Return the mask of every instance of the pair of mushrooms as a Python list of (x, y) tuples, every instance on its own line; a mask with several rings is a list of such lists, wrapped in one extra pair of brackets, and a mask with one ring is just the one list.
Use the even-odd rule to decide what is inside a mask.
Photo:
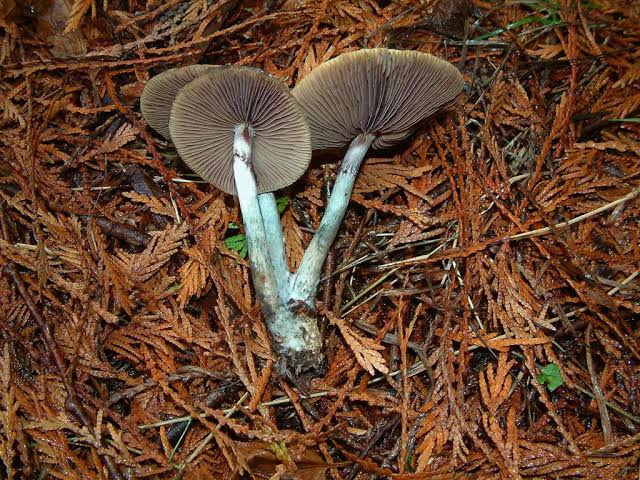
[[(174, 143), (181, 157), (192, 170), (224, 192), (237, 195), (244, 223), (253, 282), (278, 359), (280, 372), (295, 377), (304, 371), (316, 369), (323, 364), (322, 339), (317, 323), (314, 301), (324, 261), (342, 223), (360, 165), (369, 148), (379, 149), (394, 145), (407, 138), (423, 120), (452, 105), (462, 90), (462, 75), (450, 63), (425, 53), (377, 48), (343, 54), (318, 66), (291, 91), (277, 79), (257, 69), (247, 67), (196, 65), (167, 71), (151, 79), (141, 96), (141, 109), (149, 125)], [(292, 275), (287, 266), (282, 229), (273, 191), (286, 187), (302, 176), (308, 167), (312, 150), (341, 147), (351, 142), (343, 160), (319, 227), (306, 251), (296, 273)]]

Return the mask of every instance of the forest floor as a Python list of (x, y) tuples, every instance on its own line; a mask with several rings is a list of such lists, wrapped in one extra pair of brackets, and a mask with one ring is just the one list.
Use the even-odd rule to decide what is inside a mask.
[[(0, 479), (227, 478), (481, 478), (599, 479), (638, 478), (640, 451), (640, 3), (633, 0), (399, 1), (351, 0), (221, 1), (203, 0), (0, 0), (0, 417)], [(320, 294), (328, 362), (327, 372), (303, 390), (279, 377), (249, 278), (237, 200), (194, 178), (169, 143), (144, 124), (138, 100), (148, 78), (169, 68), (197, 63), (253, 65), (293, 85), (319, 64), (343, 52), (378, 46), (431, 52), (461, 69), (466, 87), (454, 111), (438, 116), (397, 150), (370, 153), (359, 176), (346, 219), (329, 258)], [(295, 269), (322, 213), (326, 190), (336, 172), (337, 158), (321, 158), (296, 185), (279, 194), (290, 266)]]

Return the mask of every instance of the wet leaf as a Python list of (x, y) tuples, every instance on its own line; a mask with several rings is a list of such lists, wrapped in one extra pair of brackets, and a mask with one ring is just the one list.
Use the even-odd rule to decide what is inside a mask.
[(540, 369), (540, 372), (537, 378), (538, 383), (546, 385), (549, 391), (553, 392), (559, 387), (563, 385), (564, 381), (561, 372), (559, 368), (556, 364), (551, 363)]

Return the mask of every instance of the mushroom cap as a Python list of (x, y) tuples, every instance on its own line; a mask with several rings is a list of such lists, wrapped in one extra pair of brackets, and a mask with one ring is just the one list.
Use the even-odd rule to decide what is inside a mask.
[(311, 158), (311, 144), (309, 127), (303, 112), (282, 82), (258, 69), (247, 67), (229, 67), (222, 69), (214, 69), (201, 75), (179, 91), (171, 109), (169, 127), (171, 137), (181, 157), (189, 167), (203, 178), (227, 193), (236, 194), (236, 188), (233, 172), (233, 153), (234, 133), (237, 126), (244, 124), (248, 126), (252, 136), (252, 148), (251, 163), (259, 193), (267, 192), (286, 187), (302, 176), (307, 169)]
[(142, 113), (148, 124), (165, 138), (170, 140), (169, 121), (170, 110), (179, 90), (200, 75), (214, 68), (219, 68), (219, 66), (213, 65), (193, 65), (189, 66), (167, 70), (155, 76), (148, 81), (141, 96), (140, 103)]
[(410, 135), (420, 122), (443, 108), (451, 106), (462, 91), (463, 79), (459, 71), (450, 63), (426, 53), (379, 48), (373, 48), (343, 54), (318, 66), (293, 89), (292, 94), (304, 111), (310, 124), (313, 149), (341, 147), (362, 133), (374, 134), (373, 148), (384, 148), (400, 142)]

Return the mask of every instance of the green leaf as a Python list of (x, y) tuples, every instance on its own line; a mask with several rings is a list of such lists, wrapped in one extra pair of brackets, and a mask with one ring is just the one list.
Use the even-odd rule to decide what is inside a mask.
[(247, 245), (246, 238), (244, 234), (238, 234), (229, 237), (225, 239), (225, 244), (229, 249), (234, 251), (242, 258), (246, 258), (247, 254)]
[(279, 213), (281, 216), (286, 209), (288, 205), (288, 198), (286, 197), (281, 197), (276, 199), (277, 207)]
[(539, 384), (546, 385), (549, 391), (552, 392), (563, 384), (564, 382), (561, 372), (559, 368), (556, 364), (550, 363), (541, 369), (539, 374), (537, 380)]
[(228, 226), (229, 229), (239, 229), (240, 227), (240, 226), (233, 222), (230, 222)]

